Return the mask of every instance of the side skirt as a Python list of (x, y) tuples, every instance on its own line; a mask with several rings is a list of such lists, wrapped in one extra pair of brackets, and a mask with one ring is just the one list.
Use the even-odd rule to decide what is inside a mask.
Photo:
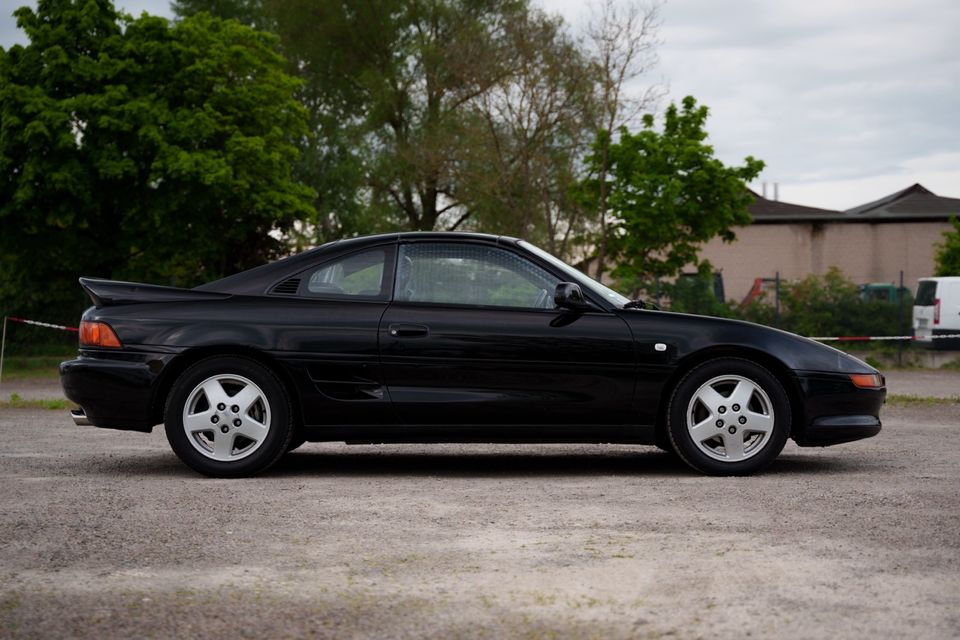
[(555, 426), (533, 425), (404, 425), (387, 427), (381, 425), (354, 425), (346, 427), (310, 427), (303, 429), (306, 440), (311, 442), (340, 441), (350, 444), (437, 443), (602, 443), (655, 445), (655, 428), (651, 425), (561, 425)]

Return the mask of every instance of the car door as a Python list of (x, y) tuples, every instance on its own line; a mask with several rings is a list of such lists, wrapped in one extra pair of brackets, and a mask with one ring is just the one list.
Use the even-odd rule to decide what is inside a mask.
[(274, 327), (277, 337), (277, 356), (289, 370), (296, 384), (305, 427), (338, 428), (345, 425), (383, 424), (392, 422), (395, 418), (386, 392), (379, 361), (378, 336), (380, 320), (389, 302), (393, 278), (395, 243), (389, 243), (338, 255), (278, 283), (271, 288), (270, 295), (276, 297), (262, 323)]
[(634, 360), (631, 332), (623, 319), (605, 311), (568, 312), (554, 309), (553, 293), (560, 278), (511, 247), (479, 242), (432, 241), (403, 242), (399, 247), (394, 298), (380, 322), (381, 363), (391, 400), (400, 421), (409, 425), (575, 425), (616, 425), (630, 422)]

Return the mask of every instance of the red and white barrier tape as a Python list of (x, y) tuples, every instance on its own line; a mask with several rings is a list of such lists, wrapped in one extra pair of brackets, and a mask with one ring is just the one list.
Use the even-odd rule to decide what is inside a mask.
[(56, 324), (26, 319), (18, 317), (8, 316), (4, 316), (2, 320), (2, 335), (0, 335), (0, 382), (2, 382), (3, 363), (5, 351), (5, 342), (8, 322), (37, 326), (71, 332), (79, 332), (79, 328)]
[(7, 320), (18, 323), (37, 326), (73, 332), (77, 332), (80, 330), (76, 327), (73, 327), (49, 323), (26, 319), (12, 316), (8, 316)]
[(960, 333), (956, 334), (934, 335), (924, 337), (912, 336), (847, 336), (825, 337), (810, 337), (811, 340), (820, 341), (880, 341), (903, 340), (913, 340), (911, 341), (934, 339), (960, 338)]

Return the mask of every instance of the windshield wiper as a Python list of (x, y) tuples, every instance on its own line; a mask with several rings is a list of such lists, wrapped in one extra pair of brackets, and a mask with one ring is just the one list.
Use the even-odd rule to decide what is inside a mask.
[(631, 300), (623, 305), (622, 309), (643, 309), (660, 310), (659, 306), (653, 303), (647, 302), (641, 299), (634, 299), (636, 300)]

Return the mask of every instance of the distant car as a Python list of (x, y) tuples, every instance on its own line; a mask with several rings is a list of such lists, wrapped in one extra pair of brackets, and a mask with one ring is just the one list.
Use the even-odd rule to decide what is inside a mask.
[(523, 240), (478, 234), (404, 233), (343, 240), (189, 290), (84, 278), (80, 282), (96, 305), (83, 314), (79, 358), (60, 364), (65, 394), (81, 407), (74, 421), (106, 428), (146, 431), (163, 422), (172, 450), (192, 469), (212, 476), (235, 477), (260, 473), (305, 441), (344, 441), (351, 444), (413, 442), (580, 442), (650, 444), (673, 451), (698, 471), (723, 475), (752, 473), (773, 462), (790, 436), (801, 446), (824, 446), (872, 436), (882, 428), (878, 414), (886, 393), (883, 377), (874, 368), (837, 350), (783, 331), (737, 321), (664, 312), (642, 307)]
[(917, 293), (913, 309), (913, 327), (915, 340), (920, 344), (932, 349), (960, 349), (960, 338), (935, 338), (934, 336), (960, 335), (960, 277), (932, 277), (919, 279)]

